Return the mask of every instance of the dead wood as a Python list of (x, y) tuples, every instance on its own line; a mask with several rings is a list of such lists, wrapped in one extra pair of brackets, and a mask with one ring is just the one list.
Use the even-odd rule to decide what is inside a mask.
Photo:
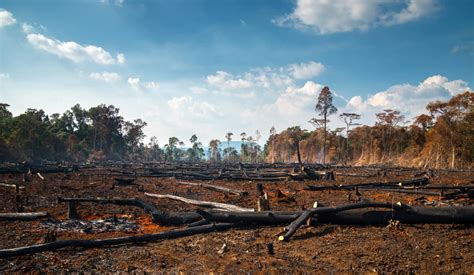
[(248, 195), (248, 192), (234, 189), (232, 189), (220, 186), (203, 183), (183, 182), (180, 181), (176, 183), (187, 185), (196, 186), (197, 186), (205, 188), (210, 190), (227, 194), (234, 194), (239, 196), (243, 196)]
[(295, 232), (309, 219), (313, 216), (318, 214), (333, 213), (354, 209), (365, 208), (387, 208), (397, 210), (405, 209), (410, 207), (401, 204), (401, 203), (394, 204), (390, 203), (366, 202), (361, 202), (359, 203), (351, 204), (334, 207), (321, 207), (311, 208), (306, 210), (295, 220), (289, 225), (285, 228), (286, 234), (279, 237), (279, 241), (288, 241)]
[(245, 208), (234, 205), (222, 203), (206, 201), (202, 201), (190, 199), (182, 197), (167, 194), (163, 195), (161, 194), (145, 193), (145, 195), (150, 197), (159, 198), (171, 199), (181, 201), (189, 204), (196, 205), (204, 207), (214, 208), (219, 209), (223, 211), (228, 211), (245, 212), (254, 211), (254, 209), (249, 208)]
[(95, 248), (114, 245), (129, 244), (152, 242), (167, 239), (171, 239), (220, 230), (228, 229), (234, 226), (234, 224), (211, 224), (172, 230), (155, 234), (149, 234), (137, 236), (122, 237), (98, 240), (64, 240), (43, 244), (0, 250), (0, 258), (7, 258), (24, 255), (56, 250), (68, 247)]
[(49, 216), (48, 212), (31, 212), (27, 213), (0, 213), (0, 220), (6, 220), (10, 221), (17, 220), (21, 220), (25, 221), (38, 219), (47, 217)]
[(270, 206), (268, 196), (268, 194), (264, 191), (263, 186), (261, 183), (257, 183), (256, 185), (257, 203), (257, 210), (258, 212), (262, 211), (266, 211), (270, 210)]
[(429, 178), (425, 177), (414, 179), (409, 180), (388, 182), (384, 183), (380, 182), (365, 183), (346, 185), (319, 186), (313, 186), (309, 185), (304, 188), (304, 190), (314, 191), (335, 190), (353, 190), (357, 188), (360, 190), (364, 189), (368, 190), (369, 189), (381, 189), (386, 188), (386, 189), (406, 187), (421, 187), (425, 185), (429, 184)]
[[(339, 212), (331, 212), (333, 208), (329, 207), (320, 207), (317, 219), (317, 223), (326, 223), (352, 225), (386, 225), (391, 220), (397, 220), (403, 224), (421, 224), (425, 223), (432, 224), (474, 224), (474, 206), (465, 206), (463, 207), (411, 207), (398, 210), (393, 209), (389, 210), (370, 210), (362, 209), (346, 210)], [(198, 209), (196, 213), (203, 218), (211, 222), (228, 222), (232, 223), (239, 222), (246, 224), (273, 225), (291, 223), (301, 215), (304, 211), (275, 211), (253, 212), (227, 212)]]
[[(0, 187), (12, 188), (16, 188), (18, 186), (15, 184), (10, 184), (4, 183), (0, 183)], [(26, 187), (23, 186), (19, 186), (19, 189), (22, 190)]]

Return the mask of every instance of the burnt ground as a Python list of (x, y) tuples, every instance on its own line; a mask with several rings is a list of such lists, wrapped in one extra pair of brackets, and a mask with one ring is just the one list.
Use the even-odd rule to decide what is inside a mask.
[[(186, 272), (285, 272), (415, 272), (426, 273), (441, 272), (474, 274), (474, 231), (472, 225), (431, 224), (388, 226), (346, 226), (326, 224), (313, 227), (301, 228), (289, 242), (277, 242), (282, 226), (245, 227), (138, 245), (125, 245), (95, 249), (84, 249), (70, 248), (7, 259), (0, 259), (0, 272), (117, 271), (125, 272), (138, 271), (153, 272), (157, 271)], [(173, 194), (189, 198), (230, 203), (255, 208), (255, 182), (241, 181), (215, 181), (214, 184), (247, 191), (251, 194), (245, 197), (229, 196), (198, 187), (177, 184), (174, 178), (138, 178), (137, 185), (111, 188), (114, 181), (112, 176), (100, 175), (71, 174), (69, 179), (63, 179), (62, 173), (44, 175), (45, 181), (34, 175), (23, 192), (22, 199), (27, 200), (25, 211), (48, 211), (51, 216), (50, 220), (65, 221), (67, 208), (64, 203), (57, 203), (57, 197), (104, 197), (137, 198), (151, 203), (163, 211), (190, 211), (197, 208), (186, 204), (166, 199), (156, 199), (144, 196), (143, 191), (162, 194)], [(175, 228), (155, 225), (143, 210), (135, 207), (83, 203), (77, 207), (80, 214), (85, 220), (102, 220), (114, 217), (135, 223), (137, 227), (128, 231), (84, 232), (80, 230), (67, 230), (54, 231), (58, 240), (73, 239), (99, 239), (161, 232)], [(262, 183), (270, 195), (272, 210), (298, 210), (310, 207), (315, 200), (328, 205), (347, 203), (355, 197), (347, 191), (325, 191), (319, 192), (302, 190), (305, 184), (318, 185), (333, 185), (328, 181), (282, 181)], [(47, 219), (32, 221), (0, 221), (0, 249), (43, 243), (46, 233), (52, 231)], [(437, 197), (373, 191), (361, 191), (363, 197), (378, 201), (396, 202), (400, 201), (413, 205), (472, 205), (474, 200), (465, 198), (439, 202)], [(474, 172), (440, 172), (437, 177), (431, 179), (431, 184), (470, 185), (473, 178)], [(386, 177), (337, 177), (337, 183), (343, 184), (410, 179), (414, 176), (408, 172), (392, 172)], [(0, 212), (14, 212), (15, 196), (13, 188), (0, 187)], [(6, 174), (0, 176), (0, 182), (13, 183), (21, 181), (21, 175)], [(271, 242), (274, 246), (274, 255), (268, 255), (266, 246)], [(277, 198), (277, 190), (279, 190), (290, 198)], [(364, 173), (357, 169), (349, 172)], [(219, 251), (225, 243), (226, 249)]]

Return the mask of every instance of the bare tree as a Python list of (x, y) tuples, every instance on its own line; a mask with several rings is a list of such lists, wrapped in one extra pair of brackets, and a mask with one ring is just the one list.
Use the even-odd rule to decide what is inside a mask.
[(332, 94), (329, 88), (330, 87), (325, 86), (321, 91), (319, 95), (317, 103), (314, 110), (319, 111), (319, 115), (323, 117), (322, 124), (323, 122), (324, 128), (324, 133), (323, 156), (323, 164), (325, 164), (326, 151), (327, 135), (327, 124), (329, 121), (327, 117), (337, 112), (337, 108), (332, 103), (333, 99)]

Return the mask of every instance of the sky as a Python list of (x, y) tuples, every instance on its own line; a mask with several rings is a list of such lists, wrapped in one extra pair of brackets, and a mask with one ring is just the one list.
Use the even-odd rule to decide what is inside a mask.
[[(0, 102), (9, 103), (12, 114), (19, 115), (29, 108), (43, 109), (48, 114), (61, 113), (78, 103), (86, 109), (100, 104), (115, 105), (126, 120), (143, 119), (149, 124), (145, 129), (147, 139), (155, 135), (163, 146), (172, 135), (186, 142), (195, 133), (204, 144), (215, 138), (222, 140), (227, 132), (232, 132), (237, 140), (242, 132), (255, 136), (257, 130), (262, 134), (259, 143), (264, 143), (272, 126), (279, 132), (297, 124), (312, 131), (309, 120), (318, 115), (314, 108), (320, 91), (325, 85), (331, 89), (338, 112), (355, 112), (361, 114), (361, 123), (372, 125), (375, 121), (375, 113), (385, 109), (398, 109), (405, 115), (407, 121), (424, 112), (427, 102), (446, 99), (470, 89), (474, 82), (474, 0), (276, 0), (272, 1), (230, 0), (68, 0), (3, 0), (0, 4)], [(336, 115), (329, 117), (332, 128), (344, 125)]]

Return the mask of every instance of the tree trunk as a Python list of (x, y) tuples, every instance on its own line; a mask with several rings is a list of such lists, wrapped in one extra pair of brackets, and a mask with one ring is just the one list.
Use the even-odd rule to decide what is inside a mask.
[(0, 213), (0, 220), (22, 220), (24, 221), (38, 219), (48, 217), (49, 214), (46, 212), (31, 212), (29, 213)]
[(300, 149), (299, 144), (300, 146), (300, 141), (297, 141), (296, 147), (297, 151), (298, 162), (300, 166), (302, 166), (302, 162), (301, 158)]
[(455, 163), (455, 146), (453, 145), (451, 146), (452, 148), (451, 152), (452, 150), (451, 156), (452, 154), (451, 165), (451, 169), (454, 169)]
[(327, 120), (327, 115), (328, 114), (324, 113), (324, 136), (323, 153), (323, 164), (325, 164), (326, 152), (327, 132), (326, 134)]

